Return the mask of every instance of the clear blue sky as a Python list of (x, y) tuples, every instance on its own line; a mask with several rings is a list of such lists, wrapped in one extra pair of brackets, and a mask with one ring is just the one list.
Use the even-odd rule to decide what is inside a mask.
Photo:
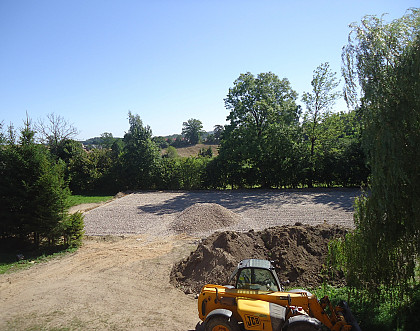
[[(81, 131), (77, 139), (85, 139), (97, 136), (104, 132), (110, 132), (116, 137), (122, 137), (128, 129), (128, 111), (139, 115), (145, 124), (150, 125), (155, 136), (181, 133), (183, 122), (193, 118), (201, 120), (205, 130), (210, 131), (217, 124), (224, 124), (227, 114), (223, 100), (239, 75), (248, 71), (254, 74), (271, 71), (281, 78), (287, 77), (301, 98), (303, 91), (310, 91), (313, 71), (321, 62), (330, 62), (331, 68), (340, 75), (341, 49), (346, 44), (349, 31), (348, 25), (369, 14), (376, 15), (387, 13), (388, 20), (400, 17), (411, 7), (419, 7), (418, 0), (307, 1), (225, 0), (151, 0), (147, 1), (135, 0), (86, 0), (0, 0), (0, 122), (21, 127), (27, 113), (32, 120), (45, 119), (47, 114), (54, 113), (63, 117)], [(336, 110), (345, 110), (345, 103), (341, 101), (336, 104)]]

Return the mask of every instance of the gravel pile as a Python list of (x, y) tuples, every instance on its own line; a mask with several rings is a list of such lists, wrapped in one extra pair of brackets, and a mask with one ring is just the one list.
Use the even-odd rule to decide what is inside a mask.
[(240, 221), (241, 217), (228, 209), (218, 204), (212, 203), (197, 203), (187, 208), (174, 218), (174, 220), (169, 227), (177, 233), (193, 234), (197, 232), (205, 232), (213, 230), (217, 230), (226, 227), (232, 226)]

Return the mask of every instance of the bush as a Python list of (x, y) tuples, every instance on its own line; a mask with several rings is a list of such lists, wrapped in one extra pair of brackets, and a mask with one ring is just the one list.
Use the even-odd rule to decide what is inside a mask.
[(81, 212), (77, 212), (70, 215), (62, 222), (61, 227), (62, 234), (64, 238), (64, 245), (72, 247), (78, 246), (81, 244), (84, 233), (84, 217)]

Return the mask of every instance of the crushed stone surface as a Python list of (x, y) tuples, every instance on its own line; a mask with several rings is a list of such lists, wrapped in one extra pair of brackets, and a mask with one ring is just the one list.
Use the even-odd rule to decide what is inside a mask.
[(353, 206), (354, 200), (360, 193), (360, 189), (298, 189), (296, 190), (255, 190), (233, 191), (195, 191), (191, 192), (171, 191), (141, 192), (129, 194), (93, 209), (85, 212), (85, 235), (106, 235), (147, 234), (153, 236), (163, 236), (175, 234), (182, 232), (195, 237), (204, 237), (222, 228), (226, 230), (238, 231), (261, 230), (270, 227), (281, 225), (293, 225), (297, 222), (304, 224), (313, 225), (327, 223), (353, 228)]

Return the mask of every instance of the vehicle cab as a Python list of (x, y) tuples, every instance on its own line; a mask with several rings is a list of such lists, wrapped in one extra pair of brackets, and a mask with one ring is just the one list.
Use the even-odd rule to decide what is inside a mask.
[(239, 289), (245, 289), (274, 292), (283, 291), (283, 289), (280, 283), (274, 267), (270, 261), (258, 259), (248, 259), (240, 261), (229, 279), (229, 285), (234, 288)]

